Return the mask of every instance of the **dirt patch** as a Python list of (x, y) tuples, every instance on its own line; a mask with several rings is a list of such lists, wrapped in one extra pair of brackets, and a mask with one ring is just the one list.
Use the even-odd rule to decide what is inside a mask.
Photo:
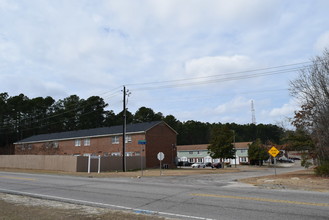
[(305, 169), (307, 170), (302, 170), (283, 174), (266, 176), (243, 179), (239, 180), (240, 182), (247, 183), (262, 187), (276, 189), (290, 189), (303, 190), (312, 191), (329, 192), (329, 178), (317, 177), (312, 169)]
[(142, 220), (163, 220), (166, 218), (150, 215), (144, 215), (121, 211), (117, 211), (104, 208), (100, 208), (73, 204), (46, 200), (22, 196), (5, 194), (0, 193), (0, 219), (24, 220), (29, 219), (39, 219), (43, 220), (62, 219), (64, 220), (69, 219), (84, 220), (95, 219), (104, 220), (102, 219), (127, 220), (133, 219)]

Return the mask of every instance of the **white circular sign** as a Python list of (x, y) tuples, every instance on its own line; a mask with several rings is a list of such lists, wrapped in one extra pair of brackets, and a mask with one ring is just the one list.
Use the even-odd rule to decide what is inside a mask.
[(159, 152), (157, 155), (158, 160), (162, 161), (164, 158), (164, 153), (163, 152)]

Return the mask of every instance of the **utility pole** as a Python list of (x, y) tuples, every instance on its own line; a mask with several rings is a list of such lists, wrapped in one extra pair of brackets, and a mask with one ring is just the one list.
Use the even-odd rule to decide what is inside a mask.
[(235, 152), (235, 169), (237, 166), (237, 157), (236, 159), (237, 155), (237, 150), (235, 144), (236, 140), (235, 142), (235, 130), (233, 130), (233, 141)]
[(251, 101), (251, 106), (252, 120), (252, 124), (255, 124), (256, 126), (256, 119), (255, 114), (254, 103), (252, 99)]
[(123, 165), (122, 163), (123, 168), (123, 172), (126, 172), (126, 155), (125, 151), (126, 145), (125, 141), (126, 133), (126, 88), (127, 87), (123, 86), (123, 138), (122, 136), (123, 147), (122, 151), (123, 155), (122, 159)]

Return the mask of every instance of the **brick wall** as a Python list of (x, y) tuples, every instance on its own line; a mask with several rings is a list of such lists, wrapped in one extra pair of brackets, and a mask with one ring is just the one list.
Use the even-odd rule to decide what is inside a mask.
[[(122, 152), (122, 136), (118, 136), (119, 138), (119, 143), (115, 144), (112, 143), (112, 136), (108, 136), (104, 137), (100, 137), (90, 138), (90, 146), (85, 146), (84, 141), (85, 137), (80, 139), (81, 146), (75, 146), (75, 139), (50, 142), (45, 142), (35, 143), (20, 145), (16, 145), (15, 148), (16, 155), (81, 155), (85, 154), (104, 155), (110, 155), (115, 152)], [(132, 139), (131, 143), (126, 143), (126, 152), (140, 152), (141, 148), (138, 144), (138, 140), (145, 140), (145, 134), (131, 134)], [(54, 144), (55, 142), (59, 143), (57, 149)]]
[(158, 159), (157, 160), (157, 155), (159, 152), (163, 152), (165, 156), (164, 161), (163, 159), (162, 164), (168, 164), (171, 168), (176, 166), (174, 162), (177, 155), (176, 142), (176, 134), (174, 131), (164, 124), (158, 124), (160, 125), (154, 127), (148, 131), (147, 130), (146, 139), (147, 143), (146, 146), (146, 166), (148, 167), (152, 167), (156, 168), (159, 167), (160, 163)]

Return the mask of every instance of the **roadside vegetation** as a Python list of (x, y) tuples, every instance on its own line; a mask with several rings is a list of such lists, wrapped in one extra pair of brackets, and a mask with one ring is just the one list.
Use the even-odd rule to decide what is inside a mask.
[[(297, 141), (305, 138), (304, 142), (299, 145), (309, 152), (309, 156), (314, 160), (316, 165), (315, 171), (318, 175), (329, 176), (329, 96), (329, 50), (325, 49), (322, 56), (318, 56), (313, 59), (310, 67), (300, 70), (298, 78), (292, 81), (290, 90), (292, 95), (299, 101), (300, 106), (300, 110), (295, 112), (295, 116), (292, 122), (297, 129), (296, 136)], [(301, 133), (305, 134), (301, 136), (297, 135)]]

